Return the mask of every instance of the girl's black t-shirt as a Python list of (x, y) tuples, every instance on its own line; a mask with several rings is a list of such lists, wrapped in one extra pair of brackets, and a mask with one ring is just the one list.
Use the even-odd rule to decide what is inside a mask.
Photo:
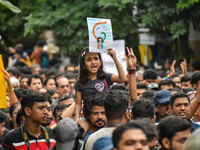
[(108, 73), (106, 73), (106, 75), (105, 79), (100, 79), (90, 80), (84, 84), (83, 85), (80, 81), (80, 79), (78, 79), (74, 86), (74, 89), (77, 91), (81, 92), (83, 101), (85, 102), (86, 101), (88, 97), (96, 95), (99, 92), (104, 92), (102, 93), (109, 92), (109, 91), (110, 86), (114, 83), (111, 80), (111, 78), (112, 74)]

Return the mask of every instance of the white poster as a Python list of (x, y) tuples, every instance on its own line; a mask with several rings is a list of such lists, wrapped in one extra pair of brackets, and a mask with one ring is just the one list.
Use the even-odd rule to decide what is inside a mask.
[(113, 41), (112, 28), (110, 19), (91, 18), (90, 18), (87, 18), (88, 29), (89, 33), (89, 50), (90, 52), (107, 53), (107, 49), (109, 48), (113, 48)]
[[(114, 48), (113, 48), (116, 52), (117, 57), (123, 68), (126, 74), (127, 74), (127, 66), (125, 56), (125, 40), (114, 40), (114, 43), (113, 41)], [(118, 75), (118, 70), (117, 72), (116, 66), (112, 58), (108, 55), (106, 54), (108, 53), (101, 53), (101, 54), (103, 61), (104, 68), (106, 72)]]

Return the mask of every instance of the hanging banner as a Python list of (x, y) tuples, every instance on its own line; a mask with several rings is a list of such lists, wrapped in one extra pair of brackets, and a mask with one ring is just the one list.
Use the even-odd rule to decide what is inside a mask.
[(5, 81), (4, 73), (1, 71), (6, 69), (4, 69), (3, 59), (2, 61), (2, 55), (0, 55), (0, 108), (7, 108), (6, 93), (6, 79)]
[(113, 48), (113, 41), (112, 28), (110, 19), (91, 18), (87, 18), (88, 29), (89, 33), (89, 51), (92, 52), (103, 53), (107, 53), (107, 49), (109, 48)]

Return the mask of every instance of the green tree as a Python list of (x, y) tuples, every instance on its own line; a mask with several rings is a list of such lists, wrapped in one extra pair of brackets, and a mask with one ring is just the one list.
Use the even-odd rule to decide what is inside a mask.
[(125, 38), (131, 29), (133, 28), (132, 23), (133, 23), (132, 18), (132, 5), (128, 5), (128, 2), (122, 4), (117, 7), (114, 6), (104, 5), (105, 1), (101, 0), (78, 0), (74, 1), (70, 0), (64, 2), (60, 0), (55, 1), (45, 1), (41, 6), (41, 11), (37, 12), (30, 13), (26, 18), (27, 20), (25, 32), (25, 35), (33, 34), (38, 29), (52, 29), (56, 35), (57, 40), (59, 45), (67, 51), (69, 55), (74, 55), (79, 53), (82, 48), (88, 45), (88, 31), (86, 19), (88, 17), (105, 18), (109, 18), (112, 22), (113, 32), (115, 38)]
[(136, 21), (141, 24), (145, 27), (151, 28), (151, 32), (157, 35), (158, 39), (161, 39), (166, 42), (167, 41), (172, 41), (177, 45), (178, 42), (180, 42), (180, 49), (182, 52), (182, 56), (188, 58), (188, 54), (189, 50), (188, 41), (189, 27), (190, 23), (192, 23), (195, 29), (200, 29), (200, 24), (198, 20), (200, 19), (200, 1), (198, 0), (179, 0), (171, 1), (149, 0), (147, 1), (143, 0), (135, 0), (136, 5), (138, 10), (138, 12), (136, 16)]
[[(5, 10), (9, 10), (13, 12), (14, 13), (20, 13), (21, 11), (19, 8), (15, 6), (10, 2), (6, 0), (0, 0), (0, 10), (4, 11)], [(4, 50), (5, 46), (4, 48), (4, 44), (0, 44), (0, 54), (2, 54), (3, 58), (4, 65), (7, 66), (8, 62), (8, 56), (6, 50)], [(2, 37), (2, 36), (0, 33), (0, 41)], [(1, 27), (3, 28), (4, 26), (2, 25)]]
[[(149, 1), (141, 0), (69, 0), (65, 1), (61, 0), (30, 0), (20, 1), (10, 0), (11, 3), (20, 8), (21, 13), (14, 14), (9, 10), (0, 8), (0, 23), (1, 25), (0, 32), (7, 46), (14, 45), (19, 42), (33, 46), (38, 37), (39, 34), (46, 30), (53, 30), (58, 44), (61, 48), (71, 56), (77, 56), (82, 48), (88, 45), (88, 33), (86, 17), (107, 18), (111, 19), (114, 39), (118, 39), (122, 38), (127, 40), (126, 45), (136, 48), (138, 43), (137, 34), (132, 33), (137, 30), (137, 28), (141, 26), (150, 28), (151, 32), (155, 34), (160, 41), (164, 41), (166, 43), (175, 43), (177, 48), (180, 41), (180, 49), (182, 50), (183, 56), (187, 56), (188, 48), (188, 34), (190, 21), (196, 29), (200, 29), (200, 25), (199, 21), (200, 17), (200, 4), (199, 0), (178, 0), (170, 1), (148, 0)], [(136, 9), (138, 14), (133, 15)]]
[[(69, 0), (65, 1), (61, 0), (35, 0), (33, 1), (29, 0), (24, 1), (19, 1), (15, 4), (23, 11), (19, 14), (14, 14), (14, 15), (7, 11), (5, 12), (0, 12), (0, 16), (4, 16), (0, 18), (0, 22), (4, 26), (0, 30), (7, 45), (15, 44), (16, 43), (22, 41), (27, 38), (32, 39), (39, 35), (41, 33), (46, 30), (53, 30), (55, 34), (58, 45), (66, 52), (71, 56), (77, 56), (80, 52), (83, 47), (88, 46), (88, 31), (86, 18), (89, 17), (103, 18), (107, 18), (111, 19), (112, 23), (113, 31), (115, 39), (124, 38), (131, 35), (129, 31), (136, 29), (136, 25), (133, 24), (132, 17), (132, 5), (130, 5), (131, 1), (129, 0), (114, 0), (110, 1), (106, 0)], [(29, 41), (33, 42), (34, 40)]]

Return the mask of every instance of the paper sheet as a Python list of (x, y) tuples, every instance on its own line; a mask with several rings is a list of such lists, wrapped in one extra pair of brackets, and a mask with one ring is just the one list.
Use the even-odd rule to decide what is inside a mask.
[(107, 49), (109, 48), (113, 48), (113, 37), (111, 23), (110, 19), (91, 18), (90, 18), (88, 16), (87, 20), (89, 35), (89, 50), (90, 52), (107, 53)]

